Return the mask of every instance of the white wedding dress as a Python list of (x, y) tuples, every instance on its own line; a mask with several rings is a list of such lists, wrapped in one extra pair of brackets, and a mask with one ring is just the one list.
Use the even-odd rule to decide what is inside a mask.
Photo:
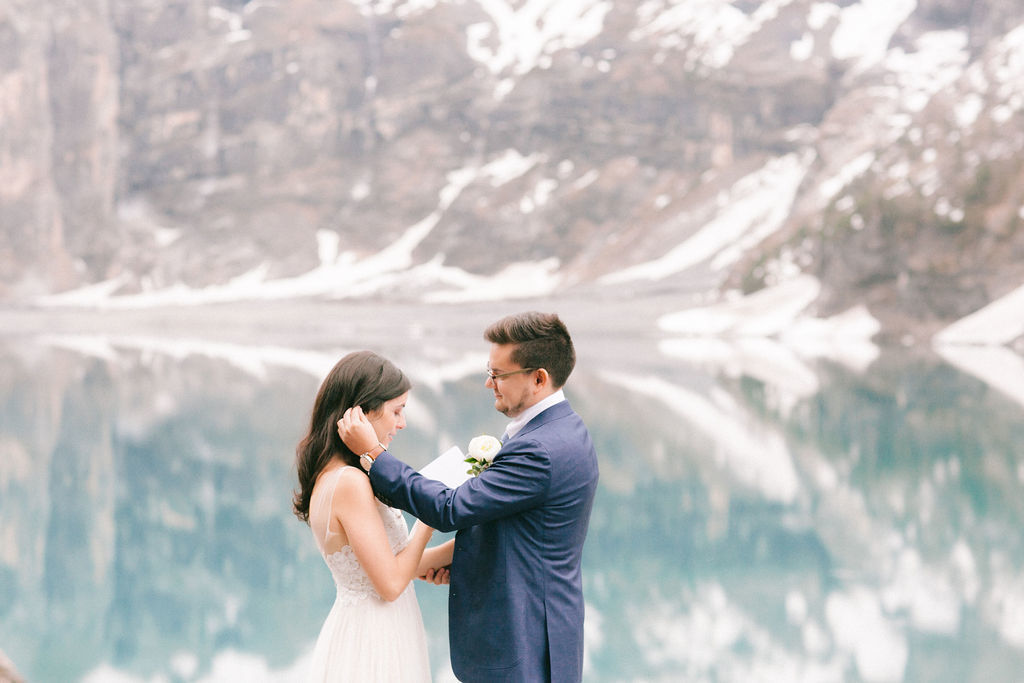
[[(323, 475), (311, 499), (309, 521), (317, 544), (332, 574), (337, 590), (335, 601), (323, 625), (315, 646), (308, 678), (310, 682), (346, 681), (384, 683), (429, 683), (431, 679), (424, 626), (412, 582), (394, 602), (387, 602), (378, 595), (350, 545), (342, 546), (337, 525), (331, 513), (334, 492), (343, 467)], [(401, 512), (375, 500), (392, 550), (396, 554), (408, 544), (409, 529)]]

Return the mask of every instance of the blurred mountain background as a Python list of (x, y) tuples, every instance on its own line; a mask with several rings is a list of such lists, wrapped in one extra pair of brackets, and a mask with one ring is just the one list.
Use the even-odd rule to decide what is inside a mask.
[[(592, 427), (603, 471), (586, 557), (588, 680), (1019, 681), (1024, 667), (1024, 420), (1024, 2), (998, 0), (0, 0), (0, 633), (0, 647), (31, 681), (284, 680), (303, 665), (335, 589), (305, 529), (291, 517), (292, 455), (318, 384), (343, 351), (372, 347), (396, 361), (417, 385), (402, 455), (417, 467), (466, 437), (502, 428), (483, 383), (486, 352), (479, 331), (510, 307), (558, 309), (578, 342), (570, 399)], [(444, 624), (447, 596), (423, 594), (424, 617)], [(432, 662), (447, 668), (444, 628), (434, 633)]]
[[(414, 304), (565, 293), (611, 304), (658, 298), (667, 313), (802, 279), (801, 308), (819, 319), (861, 309), (879, 323), (882, 339), (925, 339), (1024, 286), (1024, 6), (1013, 0), (640, 0), (0, 0), (0, 301), (12, 306), (104, 300), (170, 302), (190, 292), (190, 302), (378, 296)], [(1013, 328), (999, 340), (1020, 345), (1023, 329)]]

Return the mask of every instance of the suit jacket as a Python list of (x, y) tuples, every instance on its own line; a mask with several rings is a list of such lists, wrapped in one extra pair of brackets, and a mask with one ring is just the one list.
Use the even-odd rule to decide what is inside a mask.
[(370, 472), (371, 485), (385, 499), (440, 531), (457, 530), (449, 590), (449, 636), (453, 671), (461, 681), (565, 682), (582, 680), (584, 604), (581, 575), (581, 556), (598, 479), (597, 458), (587, 428), (567, 402), (560, 402), (540, 413), (504, 444), (487, 470), (453, 490), (422, 476), (387, 452), (378, 456)]

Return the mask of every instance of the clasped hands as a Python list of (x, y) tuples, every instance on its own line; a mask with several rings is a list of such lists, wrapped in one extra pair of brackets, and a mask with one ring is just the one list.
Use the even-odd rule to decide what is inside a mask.
[(435, 585), (445, 585), (450, 584), (450, 566), (445, 566), (443, 567), (427, 569), (425, 574), (417, 576), (416, 578)]

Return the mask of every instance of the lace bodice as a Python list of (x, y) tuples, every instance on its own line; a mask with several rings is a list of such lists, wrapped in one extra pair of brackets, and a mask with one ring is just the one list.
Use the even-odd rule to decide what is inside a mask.
[[(356, 602), (371, 597), (380, 599), (370, 579), (359, 562), (351, 545), (346, 545), (333, 552), (327, 552), (325, 548), (331, 548), (330, 539), (338, 534), (330, 529), (331, 524), (329, 512), (325, 524), (311, 523), (311, 527), (322, 554), (331, 572), (337, 588), (337, 600), (346, 603)], [(409, 539), (408, 526), (401, 512), (375, 499), (376, 506), (383, 522), (390, 548), (396, 554), (406, 547)], [(324, 502), (329, 506), (333, 498), (333, 492), (342, 468), (327, 476), (334, 476), (333, 480), (321, 482), (328, 488), (324, 492)], [(320, 526), (324, 529), (318, 533)], [(321, 522), (322, 517), (316, 522)]]

